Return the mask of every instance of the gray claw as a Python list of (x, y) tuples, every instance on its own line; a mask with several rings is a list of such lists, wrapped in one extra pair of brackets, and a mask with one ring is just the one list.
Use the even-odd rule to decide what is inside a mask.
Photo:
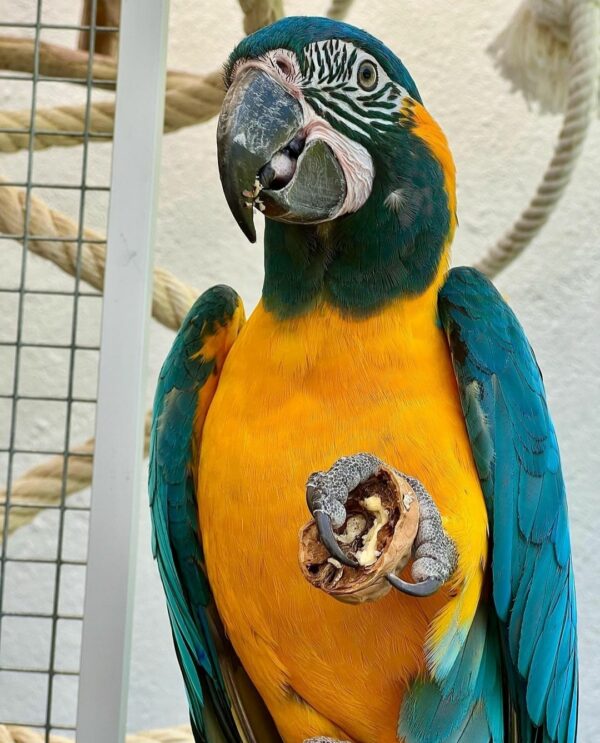
[(442, 584), (441, 580), (434, 578), (429, 578), (423, 581), (416, 583), (408, 583), (390, 572), (385, 577), (393, 587), (399, 591), (408, 595), (416, 597), (428, 597), (436, 593)]
[(346, 510), (345, 506), (349, 493), (379, 469), (382, 462), (371, 454), (360, 453), (355, 455), (343, 457), (337, 460), (329, 470), (313, 472), (308, 479), (306, 487), (307, 504), (315, 519), (321, 541), (333, 557), (343, 564), (354, 568), (358, 567), (358, 562), (344, 553), (337, 542), (333, 527), (340, 528), (346, 520)]
[(331, 519), (328, 514), (320, 510), (318, 510), (313, 513), (319, 534), (320, 540), (332, 556), (340, 562), (350, 567), (358, 567), (358, 563), (353, 559), (345, 554), (340, 547), (335, 537)]

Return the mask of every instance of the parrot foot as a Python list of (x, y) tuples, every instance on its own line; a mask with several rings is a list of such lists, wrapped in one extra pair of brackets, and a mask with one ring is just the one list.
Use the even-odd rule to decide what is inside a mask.
[(457, 566), (458, 556), (455, 544), (444, 530), (441, 515), (434, 501), (420, 481), (403, 473), (399, 473), (409, 482), (418, 500), (420, 510), (418, 531), (413, 546), (413, 561), (411, 573), (415, 583), (409, 583), (392, 574), (388, 574), (387, 580), (394, 588), (409, 595), (421, 597), (432, 595), (450, 578)]
[[(354, 559), (343, 552), (338, 543), (334, 529), (342, 526), (346, 519), (346, 504), (349, 493), (376, 473), (382, 465), (381, 460), (371, 454), (360, 453), (355, 455), (339, 458), (329, 470), (312, 473), (308, 479), (306, 490), (308, 506), (315, 520), (321, 541), (334, 558), (345, 565), (355, 568), (359, 565)], [(418, 500), (420, 509), (419, 525), (413, 548), (412, 576), (416, 583), (408, 583), (390, 572), (386, 577), (390, 584), (398, 590), (411, 596), (424, 597), (432, 595), (450, 578), (456, 567), (458, 556), (454, 543), (444, 530), (440, 513), (433, 500), (420, 481), (402, 473), (397, 473), (407, 480), (413, 489)]]

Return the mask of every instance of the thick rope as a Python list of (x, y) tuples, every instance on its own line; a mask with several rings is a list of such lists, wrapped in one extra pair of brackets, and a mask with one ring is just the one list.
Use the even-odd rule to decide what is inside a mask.
[[(10, 503), (9, 533), (30, 522), (44, 506), (57, 505), (61, 502), (63, 491), (63, 476), (65, 480), (64, 491), (66, 495), (80, 491), (91, 484), (93, 459), (85, 454), (93, 454), (94, 440), (90, 440), (72, 450), (79, 456), (68, 457), (65, 471), (65, 459), (61, 456), (54, 457), (28, 471), (12, 483)], [(76, 275), (78, 262), (77, 224), (66, 216), (50, 208), (41, 200), (32, 195), (30, 203), (28, 248), (37, 255), (53, 262), (69, 275)], [(177, 330), (190, 307), (198, 295), (198, 291), (182, 282), (165, 269), (156, 266), (154, 270), (153, 305), (152, 310), (155, 318), (170, 329)], [(11, 235), (23, 242), (24, 224), (25, 191), (15, 187), (3, 186), (0, 178), (0, 232)], [(83, 242), (79, 259), (79, 277), (100, 291), (103, 287), (105, 264), (105, 243)], [(101, 234), (86, 229), (83, 236), (89, 240), (103, 240)], [(144, 451), (147, 455), (150, 420), (149, 415), (146, 421), (145, 447)], [(0, 490), (0, 506), (7, 502), (6, 490)], [(36, 234), (48, 238), (61, 238), (63, 240), (35, 239)], [(0, 532), (3, 528), (4, 511), (0, 516)], [(25, 507), (36, 504), (39, 508)]]
[[(11, 490), (8, 526), (8, 535), (31, 522), (42, 508), (59, 505), (61, 501), (65, 460), (62, 456), (55, 456), (32, 468), (24, 475), (13, 482)], [(90, 439), (83, 444), (71, 449), (75, 455), (68, 458), (65, 480), (65, 496), (89, 487), (92, 477), (92, 458), (94, 450), (94, 439)], [(0, 543), (6, 517), (4, 506), (7, 502), (7, 493), (5, 489), (0, 489)]]
[[(78, 227), (73, 220), (51, 208), (42, 200), (32, 195), (30, 200), (27, 248), (34, 253), (51, 261), (68, 274), (75, 276), (79, 268), (79, 278), (100, 291), (103, 287), (105, 264), (105, 242), (85, 242), (85, 240), (105, 240), (104, 236), (90, 229), (83, 229), (83, 241), (79, 257), (77, 241)], [(187, 285), (165, 269), (156, 266), (154, 270), (154, 280), (152, 312), (156, 320), (176, 331), (198, 295), (197, 290)], [(0, 232), (9, 235), (22, 242), (25, 231), (25, 210), (26, 194), (25, 190), (10, 186), (3, 186), (0, 178)]]
[[(58, 506), (64, 497), (87, 488), (92, 483), (93, 459), (95, 441), (92, 437), (84, 443), (72, 448), (69, 457), (55, 456), (35, 466), (14, 481), (11, 488), (8, 528), (9, 535), (31, 522), (42, 509), (51, 506)], [(0, 488), (0, 541), (1, 543), (6, 515), (4, 506), (7, 502), (7, 491)], [(145, 422), (144, 447), (144, 456), (148, 455), (152, 415), (148, 411)]]
[[(88, 52), (43, 42), (39, 42), (38, 55), (38, 74), (58, 78), (76, 78), (86, 81), (88, 77)], [(35, 60), (35, 40), (8, 36), (0, 36), (0, 69), (23, 73), (33, 73)], [(112, 57), (94, 53), (91, 69), (92, 83), (98, 87), (114, 89), (117, 75), (117, 61)], [(181, 71), (167, 71), (167, 89), (183, 85), (202, 81), (204, 77)]]
[[(37, 109), (35, 115), (35, 127), (34, 146), (36, 150), (57, 146), (73, 146), (81, 144), (84, 140), (83, 133), (87, 125), (89, 141), (103, 140), (112, 136), (114, 123), (115, 101), (101, 101), (91, 104), (88, 115), (85, 106), (63, 106)], [(169, 132), (209, 120), (219, 113), (224, 96), (222, 73), (216, 72), (189, 81), (185, 78), (177, 77), (172, 88), (168, 89), (165, 96), (165, 116), (164, 131)], [(31, 111), (27, 109), (14, 111), (0, 111), (0, 129), (14, 129), (17, 131), (0, 131), (0, 152), (12, 153), (29, 147)]]
[(350, 9), (353, 4), (354, 0), (331, 0), (331, 4), (327, 13), (328, 17), (335, 20), (342, 20), (346, 18)]
[(553, 156), (541, 182), (529, 204), (510, 229), (484, 256), (475, 266), (489, 277), (494, 277), (521, 254), (546, 223), (570, 180), (589, 126), (594, 114), (599, 65), (598, 41), (600, 8), (595, 0), (573, 0), (569, 13), (570, 33), (570, 72), (565, 115)]
[[(65, 459), (58, 455), (33, 468), (14, 481), (11, 489), (9, 533), (30, 522), (43, 506), (60, 504), (63, 491), (63, 474), (65, 478), (65, 494), (71, 494), (88, 486), (92, 479), (92, 458), (87, 456), (73, 456), (68, 458), (65, 474)], [(37, 255), (51, 261), (68, 274), (75, 275), (78, 267), (77, 224), (61, 213), (52, 209), (37, 197), (31, 196), (30, 201), (28, 248)], [(155, 318), (166, 326), (176, 331), (198, 295), (198, 291), (182, 282), (165, 269), (155, 266), (152, 311)], [(25, 190), (3, 185), (0, 178), (0, 232), (13, 236), (22, 243), (25, 229)], [(105, 243), (83, 242), (79, 259), (79, 277), (100, 291), (103, 287), (105, 264)], [(91, 454), (95, 445), (92, 438), (72, 451), (81, 454)], [(82, 235), (89, 240), (104, 240), (99, 233), (86, 229)], [(147, 453), (150, 419), (146, 421), (145, 453)], [(0, 506), (6, 502), (6, 490), (0, 490)], [(0, 531), (3, 526), (4, 515), (0, 515)], [(39, 508), (22, 507), (39, 503)], [(58, 242), (47, 238), (62, 238)], [(36, 235), (44, 237), (35, 240)]]
[[(190, 727), (186, 725), (176, 727), (145, 731), (126, 736), (126, 743), (194, 743), (193, 735)], [(0, 743), (44, 743), (45, 736), (35, 731), (25, 727), (0, 725)], [(73, 740), (62, 736), (51, 735), (49, 739), (50, 743), (73, 743)]]
[[(38, 71), (40, 75), (56, 77), (80, 78), (86, 79), (88, 75), (88, 53), (40, 41), (38, 55)], [(16, 72), (33, 73), (34, 68), (35, 42), (30, 39), (19, 38), (7, 36), (0, 36), (0, 68)], [(115, 59), (96, 54), (93, 60), (91, 74), (94, 81), (101, 80), (107, 86), (114, 88), (116, 77), (116, 64)]]
[[(38, 150), (56, 146), (74, 146), (84, 142), (83, 132), (87, 125), (89, 141), (97, 141), (112, 136), (116, 104), (112, 101), (91, 103), (88, 113), (86, 106), (63, 106), (36, 110), (35, 121), (34, 149)], [(190, 78), (183, 74), (173, 73), (165, 97), (165, 119), (164, 132), (170, 132), (209, 120), (219, 113), (224, 96), (222, 73), (217, 72)], [(13, 129), (17, 131), (0, 131), (0, 152), (14, 152), (29, 148), (31, 111), (27, 110), (0, 111), (0, 129)], [(283, 16), (283, 0), (239, 0), (244, 14), (244, 29), (246, 33), (251, 33)], [(4, 57), (9, 69), (16, 69), (12, 65), (31, 71), (33, 67), (32, 44), (17, 49), (19, 44), (12, 44), (12, 51), (17, 50), (19, 62), (10, 61), (11, 46), (8, 42)], [(39, 49), (49, 70), (52, 62), (56, 66), (56, 47), (44, 45)], [(79, 66), (87, 56), (79, 57), (77, 52), (72, 52), (72, 58)], [(106, 57), (101, 62), (105, 74), (117, 74), (110, 72)], [(61, 75), (66, 72), (61, 66)]]
[(270, 24), (284, 16), (283, 4), (283, 0), (238, 0), (244, 14), (243, 27), (246, 34), (250, 34), (265, 26)]

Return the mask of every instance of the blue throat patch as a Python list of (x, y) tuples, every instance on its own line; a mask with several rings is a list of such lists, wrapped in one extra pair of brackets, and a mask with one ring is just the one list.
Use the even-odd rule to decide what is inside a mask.
[[(414, 296), (424, 292), (435, 278), (451, 226), (450, 213), (442, 168), (423, 141), (408, 130), (399, 127), (398, 134), (387, 138), (387, 143), (373, 156), (376, 174), (371, 195), (360, 210), (322, 225), (290, 225), (267, 219), (265, 234), (265, 275), (263, 294), (265, 307), (282, 318), (307, 313), (323, 298), (346, 313), (362, 316), (377, 312), (389, 302), (402, 296)], [(394, 210), (388, 197), (397, 192), (400, 206)]]

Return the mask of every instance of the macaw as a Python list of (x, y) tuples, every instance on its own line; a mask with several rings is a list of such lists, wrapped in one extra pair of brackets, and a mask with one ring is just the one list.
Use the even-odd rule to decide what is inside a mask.
[[(449, 251), (456, 224), (455, 167), (443, 132), (427, 110), (408, 70), (388, 48), (364, 31), (330, 19), (286, 18), (244, 39), (231, 54), (224, 73), (227, 91), (217, 131), (219, 171), (230, 210), (249, 240), (255, 241), (254, 213), (265, 214), (263, 297), (246, 323), (241, 298), (225, 285), (209, 289), (197, 300), (184, 321), (160, 374), (154, 407), (149, 482), (154, 551), (165, 590), (176, 653), (182, 669), (196, 741), (209, 743), (335, 741), (362, 743), (568, 743), (576, 740), (578, 695), (575, 595), (565, 492), (556, 437), (547, 407), (542, 377), (521, 325), (491, 282), (473, 268), (449, 268)], [(410, 474), (422, 508), (412, 561), (400, 575), (387, 576), (394, 588), (382, 599), (353, 606), (339, 602), (305, 582), (298, 565), (298, 533), (312, 509), (322, 540), (334, 557), (353, 563), (336, 541), (349, 492), (382, 462)]]

